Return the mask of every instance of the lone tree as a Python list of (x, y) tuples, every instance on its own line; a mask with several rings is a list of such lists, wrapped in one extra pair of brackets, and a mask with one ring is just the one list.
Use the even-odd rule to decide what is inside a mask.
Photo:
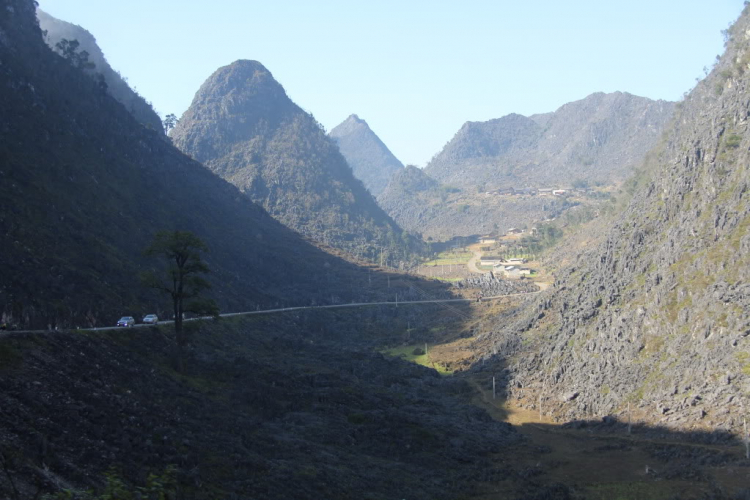
[(183, 327), (183, 312), (191, 312), (203, 315), (218, 316), (218, 307), (214, 300), (200, 297), (200, 293), (211, 286), (201, 275), (210, 272), (207, 266), (201, 259), (201, 252), (208, 252), (208, 247), (201, 239), (191, 232), (185, 231), (160, 231), (155, 236), (154, 240), (145, 251), (146, 256), (154, 256), (163, 257), (167, 263), (165, 271), (159, 275), (153, 270), (142, 273), (141, 278), (146, 286), (165, 292), (171, 297), (173, 302), (175, 333), (177, 345), (181, 348), (187, 344), (187, 339)]
[(174, 128), (179, 120), (177, 118), (175, 114), (170, 114), (166, 115), (163, 121), (163, 125), (165, 133), (165, 134), (169, 134), (170, 130)]

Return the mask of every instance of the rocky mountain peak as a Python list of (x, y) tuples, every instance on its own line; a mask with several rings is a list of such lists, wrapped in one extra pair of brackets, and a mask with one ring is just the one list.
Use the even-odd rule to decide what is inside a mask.
[(297, 231), (324, 243), (362, 255), (375, 255), (375, 247), (393, 232), (401, 232), (394, 222), (378, 207), (373, 197), (354, 176), (345, 159), (317, 121), (293, 102), (267, 68), (257, 61), (240, 60), (218, 69), (206, 80), (170, 136), (181, 150), (236, 186), (280, 221)]
[(556, 112), (534, 115), (530, 117), (514, 114), (483, 122), (467, 122), (433, 159), (427, 167), (427, 173), (441, 182), (463, 187), (482, 185), (500, 187), (510, 184), (542, 185), (553, 184), (568, 185), (580, 178), (605, 182), (621, 180), (632, 172), (647, 150), (655, 144), (672, 115), (673, 103), (652, 100), (623, 92), (605, 93), (597, 92), (583, 99), (563, 105)]
[(378, 196), (386, 187), (391, 176), (403, 168), (402, 164), (372, 130), (367, 123), (356, 114), (352, 114), (343, 122), (332, 130), (329, 135), (335, 140), (356, 177), (361, 180), (374, 196)]

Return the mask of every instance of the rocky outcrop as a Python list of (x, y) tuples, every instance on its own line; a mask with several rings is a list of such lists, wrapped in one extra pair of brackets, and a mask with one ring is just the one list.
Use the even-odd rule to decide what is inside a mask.
[(385, 189), (391, 176), (403, 168), (403, 164), (397, 159), (375, 133), (371, 129), (366, 122), (354, 114), (329, 132), (329, 136), (335, 140), (342, 154), (351, 168), (356, 178), (362, 181), (367, 189), (376, 197)]
[[(479, 341), (489, 353), (497, 349), (501, 358), (512, 359), (507, 379), (508, 394), (521, 404), (536, 408), (538, 404), (561, 419), (581, 418), (593, 414), (625, 417), (629, 407), (633, 418), (683, 428), (738, 432), (750, 400), (750, 206), (748, 202), (750, 151), (747, 108), (750, 100), (750, 17), (747, 9), (731, 29), (727, 50), (708, 77), (699, 83), (679, 105), (674, 125), (632, 184), (636, 192), (626, 211), (614, 222), (600, 245), (583, 255), (575, 265), (559, 272), (555, 286), (529, 308), (508, 319)], [(562, 397), (575, 392), (576, 398)]]
[(610, 94), (596, 93), (581, 100), (566, 104), (554, 112), (526, 117), (514, 114), (485, 122), (467, 122), (425, 168), (426, 173), (442, 183), (463, 187), (481, 186), (485, 189), (504, 188), (569, 186), (576, 181), (608, 183), (626, 178), (642, 160), (646, 152), (655, 145), (672, 115), (673, 103), (652, 100), (620, 92)]
[(472, 276), (460, 281), (454, 283), (454, 287), (461, 288), (478, 289), (482, 295), (486, 297), (493, 296), (517, 294), (538, 292), (539, 288), (535, 283), (523, 280), (508, 280), (497, 277), (492, 273), (488, 272), (483, 274)]
[(89, 55), (89, 62), (94, 63), (95, 67), (88, 71), (93, 74), (100, 74), (107, 86), (107, 92), (118, 101), (145, 127), (158, 132), (163, 132), (162, 121), (149, 103), (129, 86), (122, 76), (110, 66), (92, 34), (80, 26), (57, 19), (38, 8), (37, 15), (41, 29), (46, 33), (44, 39), (47, 44), (52, 50), (57, 50), (55, 45), (65, 39), (69, 41), (77, 40), (79, 44), (79, 51), (86, 51)]
[(176, 145), (184, 152), (202, 163), (213, 172), (232, 183), (254, 201), (260, 204), (274, 217), (289, 227), (316, 240), (364, 257), (375, 258), (381, 247), (396, 247), (402, 257), (420, 246), (420, 242), (407, 236), (401, 237), (402, 231), (392, 219), (386, 215), (363, 185), (354, 175), (332, 139), (328, 138), (317, 121), (288, 98), (283, 88), (263, 65), (256, 61), (240, 60), (218, 70), (206, 80), (171, 135)]

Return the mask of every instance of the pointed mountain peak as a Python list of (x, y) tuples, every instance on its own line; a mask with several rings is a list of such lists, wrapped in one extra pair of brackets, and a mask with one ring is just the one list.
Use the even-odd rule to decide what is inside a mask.
[(356, 114), (352, 114), (343, 122), (330, 131), (329, 136), (335, 140), (340, 150), (356, 177), (362, 181), (367, 188), (374, 196), (378, 196), (386, 187), (391, 176), (395, 172), (403, 168), (401, 162), (397, 159), (369, 126), (366, 121), (360, 118)]

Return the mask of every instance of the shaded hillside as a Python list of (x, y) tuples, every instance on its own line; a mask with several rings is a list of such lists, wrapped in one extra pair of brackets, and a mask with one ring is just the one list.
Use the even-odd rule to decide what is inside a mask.
[(407, 166), (392, 177), (387, 187), (378, 198), (378, 202), (389, 215), (402, 227), (408, 231), (421, 234), (426, 238), (444, 241), (457, 236), (467, 236), (485, 234), (493, 231), (503, 233), (513, 227), (531, 226), (534, 222), (558, 216), (572, 204), (565, 200), (554, 197), (523, 196), (505, 197), (479, 192), (475, 189), (462, 189), (439, 183), (417, 167)]
[[(177, 374), (169, 368), (169, 343), (157, 329), (84, 335), (64, 332), (2, 339), (0, 374), (0, 453), (14, 457), (13, 475), (21, 491), (33, 491), (37, 480), (48, 490), (99, 486), (102, 476), (113, 464), (128, 483), (143, 484), (148, 473), (160, 473), (169, 465), (176, 466), (179, 494), (170, 498), (211, 499), (321, 499), (373, 498), (454, 499), (470, 495), (482, 480), (509, 481), (506, 486), (524, 482), (510, 463), (499, 468), (494, 454), (509, 453), (520, 440), (509, 424), (494, 421), (482, 410), (462, 403), (461, 396), (472, 391), (466, 382), (441, 377), (433, 370), (368, 351), (342, 350), (340, 339), (353, 339), (362, 319), (318, 311), (298, 317), (251, 319), (205, 324), (195, 333), (195, 349), (188, 373)], [(9, 492), (4, 473), (0, 482), (0, 497)]]
[(355, 177), (332, 139), (328, 138), (315, 119), (292, 102), (268, 70), (256, 61), (240, 60), (219, 69), (206, 80), (171, 135), (179, 148), (237, 187), (287, 226), (316, 240), (374, 260), (382, 246), (389, 247), (403, 259), (411, 247), (418, 250), (419, 242), (402, 234), (401, 230), (379, 207), (372, 196)]
[(566, 104), (554, 112), (526, 117), (514, 114), (485, 122), (467, 122), (426, 167), (426, 173), (441, 182), (462, 187), (480, 186), (484, 189), (515, 187), (568, 187), (577, 180), (608, 183), (626, 178), (642, 160), (646, 152), (655, 144), (672, 115), (673, 103), (652, 100), (617, 91), (611, 94), (595, 93), (581, 100)]
[(367, 123), (356, 115), (350, 115), (346, 120), (330, 131), (329, 136), (335, 140), (342, 154), (351, 168), (356, 178), (360, 179), (375, 198), (385, 189), (391, 176), (403, 168), (403, 164), (397, 159), (380, 139), (370, 128)]
[(122, 104), (145, 127), (159, 132), (163, 131), (161, 120), (148, 102), (136, 92), (132, 90), (120, 74), (110, 66), (98, 45), (94, 36), (82, 27), (60, 20), (38, 9), (37, 12), (40, 28), (47, 33), (44, 39), (51, 49), (57, 51), (56, 44), (65, 39), (70, 41), (77, 40), (80, 44), (79, 51), (86, 51), (89, 55), (89, 61), (96, 65), (90, 72), (101, 74), (107, 85), (107, 92)]
[(677, 107), (675, 123), (632, 184), (637, 188), (628, 209), (610, 226), (603, 241), (567, 268), (559, 270), (554, 288), (533, 306), (511, 318), (499, 319), (495, 331), (479, 340), (489, 354), (494, 343), (510, 365), (506, 381), (510, 396), (526, 406), (537, 407), (540, 395), (543, 407), (563, 419), (612, 414), (626, 419), (629, 404), (634, 418), (685, 428), (740, 432), (745, 410), (750, 404), (750, 208), (748, 202), (750, 133), (747, 122), (747, 104), (750, 97), (750, 42), (746, 34), (750, 28), (748, 8), (730, 30), (731, 39), (724, 55), (712, 71)]
[(0, 224), (2, 275), (0, 282), (0, 312), (2, 319), (25, 326), (111, 324), (123, 314), (139, 315), (166, 309), (165, 297), (152, 295), (139, 284), (138, 272), (157, 263), (141, 255), (158, 230), (192, 230), (207, 242), (211, 252), (206, 256), (214, 286), (212, 293), (224, 310), (249, 310), (268, 305), (339, 301), (377, 293), (376, 287), (361, 285), (371, 282), (368, 269), (360, 269), (316, 248), (276, 221), (236, 189), (164, 141), (162, 133), (146, 129), (91, 78), (54, 53), (44, 44), (31, 1), (6, 0), (0, 10), (0, 86), (4, 89), (0, 95)]

